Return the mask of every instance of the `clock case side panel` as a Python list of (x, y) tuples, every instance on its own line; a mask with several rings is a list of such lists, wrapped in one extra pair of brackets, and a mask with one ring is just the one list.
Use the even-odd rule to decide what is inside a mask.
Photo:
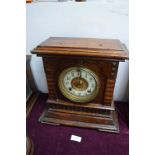
[(56, 71), (57, 67), (57, 62), (55, 61), (50, 61), (52, 60), (44, 57), (43, 58), (44, 69), (45, 73), (48, 87), (48, 92), (49, 98), (55, 100), (57, 97), (56, 89), (55, 89), (57, 84), (56, 75), (57, 74), (55, 74), (57, 70)]
[(110, 76), (109, 75), (106, 81), (105, 91), (104, 96), (104, 103), (105, 105), (109, 105), (111, 104), (113, 100), (113, 96), (115, 85), (116, 80), (117, 76), (118, 69), (119, 63), (118, 61), (111, 61), (113, 62), (109, 62), (111, 63)]

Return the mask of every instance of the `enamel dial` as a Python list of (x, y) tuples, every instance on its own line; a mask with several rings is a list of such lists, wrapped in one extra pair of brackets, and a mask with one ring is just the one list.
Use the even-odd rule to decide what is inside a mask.
[(58, 83), (59, 87), (60, 90), (63, 95), (70, 100), (75, 102), (82, 103), (87, 102), (92, 100), (97, 96), (99, 89), (99, 79), (97, 75), (92, 71), (89, 69), (82, 67), (73, 67), (65, 69), (61, 74), (60, 74)]

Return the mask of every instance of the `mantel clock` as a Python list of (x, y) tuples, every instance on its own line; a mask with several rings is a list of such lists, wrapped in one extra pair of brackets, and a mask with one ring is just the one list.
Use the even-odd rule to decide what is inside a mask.
[(98, 129), (100, 131), (119, 132), (119, 127), (117, 117), (117, 115), (113, 101), (113, 94), (117, 73), (119, 62), (128, 59), (127, 49), (125, 47), (119, 40), (88, 38), (76, 38), (54, 37), (50, 37), (31, 51), (33, 53), (38, 55), (36, 56), (41, 56), (43, 59), (44, 68), (47, 80), (49, 95), (47, 102), (47, 106), (41, 116), (39, 120), (43, 123), (58, 125), (62, 124), (72, 126)]

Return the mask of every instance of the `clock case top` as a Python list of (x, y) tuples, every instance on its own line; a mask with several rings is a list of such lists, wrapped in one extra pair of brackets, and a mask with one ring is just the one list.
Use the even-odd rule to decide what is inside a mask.
[(58, 37), (51, 37), (49, 38), (40, 44), (30, 52), (39, 56), (46, 56), (57, 55), (62, 56), (60, 55), (66, 56), (64, 55), (71, 56), (82, 56), (87, 57), (87, 56), (95, 58), (101, 58), (112, 59), (120, 61), (125, 61), (123, 60), (128, 59), (128, 51), (124, 44), (122, 44), (119, 40), (113, 39), (106, 39), (86, 38), (76, 38)]

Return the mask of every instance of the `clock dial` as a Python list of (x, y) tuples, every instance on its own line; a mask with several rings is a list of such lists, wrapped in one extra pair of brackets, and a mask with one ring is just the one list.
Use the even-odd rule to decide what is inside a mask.
[(67, 98), (72, 101), (81, 103), (90, 101), (94, 99), (98, 93), (99, 87), (99, 80), (96, 74), (90, 70), (86, 68), (80, 67), (73, 67), (65, 70), (60, 74), (59, 81), (59, 87), (62, 94)]

